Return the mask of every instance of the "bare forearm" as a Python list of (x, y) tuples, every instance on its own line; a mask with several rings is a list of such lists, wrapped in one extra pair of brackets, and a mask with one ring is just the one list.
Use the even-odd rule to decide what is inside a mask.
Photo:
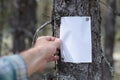
[[(40, 55), (43, 54), (39, 51), (41, 50), (37, 48), (32, 48), (28, 50), (20, 53), (20, 54), (23, 58), (25, 62), (27, 65), (27, 69), (29, 76), (35, 72), (37, 69), (38, 71), (38, 67), (41, 71), (42, 69), (42, 67), (39, 67), (43, 65), (42, 63), (46, 63), (46, 61), (43, 56), (44, 55)], [(39, 52), (40, 54), (38, 54)], [(41, 64), (40, 65), (40, 63), (41, 63)]]

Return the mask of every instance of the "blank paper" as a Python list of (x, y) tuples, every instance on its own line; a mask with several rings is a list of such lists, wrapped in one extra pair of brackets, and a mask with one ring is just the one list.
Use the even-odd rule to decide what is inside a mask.
[(92, 61), (92, 51), (91, 36), (91, 17), (86, 16), (82, 17), (78, 16), (73, 16), (71, 17), (63, 17), (61, 18), (60, 33), (60, 38), (62, 41), (61, 49), (61, 53), (62, 61), (66, 62), (77, 63), (91, 63)]

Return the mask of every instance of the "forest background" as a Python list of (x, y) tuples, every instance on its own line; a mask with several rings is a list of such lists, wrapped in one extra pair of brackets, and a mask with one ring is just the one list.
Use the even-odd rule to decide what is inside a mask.
[[(53, 0), (0, 0), (0, 56), (9, 55), (13, 54), (18, 53), (29, 48), (32, 44), (33, 37), (36, 30), (39, 27), (46, 22), (51, 20), (52, 13), (53, 7)], [(102, 37), (101, 37), (103, 52), (105, 48), (105, 44), (107, 36), (105, 36), (106, 34), (106, 25), (110, 23), (109, 22), (107, 22), (106, 16), (109, 14), (105, 11), (109, 10), (114, 14), (114, 18), (113, 15), (112, 15), (108, 17), (113, 17), (115, 20), (115, 24), (113, 28), (111, 29), (114, 30), (115, 28), (115, 33), (114, 35), (110, 33), (112, 32), (110, 31), (109, 30), (108, 32), (109, 28), (107, 28), (108, 33), (109, 34), (113, 35), (112, 39), (115, 38), (115, 42), (113, 41), (111, 41), (111, 45), (114, 45), (113, 50), (113, 56), (115, 73), (114, 74), (114, 80), (120, 80), (120, 0), (115, 0), (115, 6), (113, 7), (109, 6), (107, 0), (101, 0), (100, 3), (101, 11), (102, 25), (101, 23), (102, 35), (101, 33)], [(37, 75), (31, 77), (31, 80), (36, 80), (40, 77), (45, 78), (47, 74), (52, 72), (54, 68), (54, 63), (50, 63), (48, 67), (45, 72), (37, 74)], [(39, 36), (52, 35), (52, 27), (53, 26), (49, 25), (48, 26), (39, 32)]]

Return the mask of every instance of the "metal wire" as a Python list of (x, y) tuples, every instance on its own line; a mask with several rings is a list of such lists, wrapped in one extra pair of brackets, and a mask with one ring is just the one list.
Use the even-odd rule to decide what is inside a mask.
[(35, 33), (33, 37), (32, 45), (34, 45), (35, 42), (38, 37), (38, 32), (45, 28), (47, 25), (51, 23), (51, 21), (49, 21), (45, 22), (42, 26), (38, 27), (38, 28)]

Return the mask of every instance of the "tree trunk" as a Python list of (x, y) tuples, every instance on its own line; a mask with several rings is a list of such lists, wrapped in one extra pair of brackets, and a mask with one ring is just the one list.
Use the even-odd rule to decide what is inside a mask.
[(58, 75), (56, 80), (102, 80), (103, 75), (102, 70), (102, 58), (101, 41), (100, 42), (101, 35), (100, 37), (101, 30), (100, 26), (101, 22), (100, 13), (100, 9), (99, 0), (54, 0), (53, 13), (53, 20), (54, 32), (54, 36), (59, 37), (60, 33), (60, 21), (62, 16), (91, 16), (92, 22), (91, 26), (92, 30), (91, 33), (92, 31), (92, 63), (87, 64), (87, 63), (80, 64), (66, 63), (59, 60), (57, 66), (57, 73)]
[[(53, 1), (49, 0), (41, 0), (39, 4), (40, 8), (38, 11), (39, 16), (38, 14), (39, 18), (39, 24), (41, 25), (45, 23), (45, 22), (50, 20), (51, 12), (51, 2)], [(50, 27), (47, 27), (43, 29), (40, 33), (40, 35), (44, 35), (44, 36), (49, 34), (50, 32)]]
[(4, 0), (0, 0), (0, 57), (2, 54), (1, 55), (2, 48), (2, 34), (4, 23)]
[(26, 41), (25, 41), (27, 38), (28, 44), (31, 44), (32, 42), (33, 35), (35, 31), (36, 17), (36, 1), (34, 0), (15, 0), (14, 3), (14, 9), (15, 7), (14, 11), (15, 9), (13, 20), (12, 25), (14, 29), (13, 36), (14, 41), (13, 42), (13, 51), (14, 53), (22, 51), (26, 48)]
[[(116, 9), (116, 0), (107, 0), (106, 4), (107, 3), (106, 17), (105, 30), (105, 39), (104, 50), (105, 56), (110, 63), (112, 67), (113, 65), (113, 55), (115, 40), (115, 23), (116, 17), (115, 13)], [(104, 79), (102, 80), (112, 80), (112, 73), (110, 72), (108, 67), (106, 66), (108, 66), (105, 62), (103, 66), (104, 68), (103, 67), (104, 73)]]

